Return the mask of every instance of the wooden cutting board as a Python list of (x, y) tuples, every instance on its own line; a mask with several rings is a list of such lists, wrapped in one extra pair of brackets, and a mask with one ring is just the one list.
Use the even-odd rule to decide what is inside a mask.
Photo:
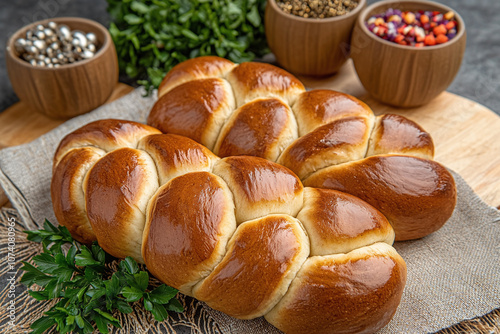
[[(462, 97), (446, 92), (440, 95), (428, 104), (419, 108), (407, 109), (394, 108), (378, 102), (370, 97), (364, 89), (355, 72), (350, 60), (336, 76), (319, 79), (315, 78), (299, 77), (307, 88), (325, 88), (337, 90), (356, 96), (368, 104), (376, 114), (393, 113), (403, 115), (417, 122), (432, 135), (435, 144), (436, 152), (435, 159), (460, 174), (485, 202), (495, 207), (500, 207), (500, 117), (482, 105)], [(49, 131), (62, 123), (31, 111), (20, 102), (0, 113), (0, 148), (26, 143)], [(130, 92), (133, 88), (124, 84), (118, 84), (108, 102), (118, 98)], [(0, 190), (0, 206), (4, 205), (8, 200)]]

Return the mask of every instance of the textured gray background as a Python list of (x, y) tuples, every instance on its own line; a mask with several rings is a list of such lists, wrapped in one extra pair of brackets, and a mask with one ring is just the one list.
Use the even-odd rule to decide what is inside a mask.
[[(500, 86), (500, 20), (498, 16), (500, 12), (500, 0), (440, 0), (439, 2), (449, 5), (462, 15), (466, 23), (468, 37), (466, 53), (461, 69), (448, 91), (461, 95), (485, 105), (500, 115)], [(9, 36), (19, 28), (31, 22), (51, 17), (64, 16), (78, 16), (92, 19), (107, 25), (109, 20), (106, 10), (107, 4), (105, 0), (15, 0), (1, 0), (0, 16), (0, 112), (19, 100), (11, 88), (6, 71), (4, 53), (6, 42)], [(134, 86), (134, 82), (121, 79)], [(375, 0), (368, 0), (372, 4)]]

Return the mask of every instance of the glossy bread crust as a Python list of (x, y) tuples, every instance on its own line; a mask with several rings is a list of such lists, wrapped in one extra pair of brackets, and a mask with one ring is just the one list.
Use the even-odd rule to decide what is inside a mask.
[(287, 290), (290, 283), (308, 256), (309, 252), (309, 241), (300, 223), (295, 219), (286, 215), (271, 215), (241, 224), (229, 242), (226, 255), (222, 261), (209, 276), (194, 289), (194, 296), (198, 299), (205, 301), (211, 307), (221, 310), (230, 315), (242, 319), (251, 319), (264, 315), (280, 300)]
[(392, 225), (396, 234), (396, 240), (409, 240), (421, 238), (441, 228), (452, 214), (456, 203), (456, 190), (453, 177), (444, 166), (434, 161), (415, 157), (399, 155), (378, 155), (357, 161), (329, 167), (321, 170), (312, 175), (304, 181), (305, 186), (338, 190), (358, 197), (370, 204), (382, 212)]
[(147, 204), (159, 186), (158, 178), (154, 162), (148, 154), (139, 150), (128, 148), (122, 148), (110, 152), (96, 163), (89, 172), (85, 180), (85, 205), (90, 223), (100, 246), (108, 253), (120, 258), (131, 256), (140, 263), (144, 262), (141, 255), (142, 233), (144, 229), (145, 217)]
[(267, 321), (288, 334), (316, 333), (326, 334), (349, 333), (373, 333), (385, 326), (393, 316), (400, 301), (406, 281), (406, 264), (393, 248), (383, 243), (378, 243), (373, 245), (357, 249), (346, 254), (310, 257), (302, 267), (285, 295), (281, 300), (265, 317)]
[(319, 127), (306, 135), (301, 137), (288, 146), (278, 160), (278, 163), (283, 165), (289, 168), (303, 180), (316, 171), (326, 167), (364, 158), (366, 154), (367, 149), (373, 122), (373, 118), (353, 117), (349, 117), (340, 119)]
[(186, 82), (187, 82), (199, 79), (210, 78), (223, 78), (236, 65), (232, 62), (223, 58), (211, 56), (205, 56), (187, 60), (175, 66), (167, 74), (159, 86), (158, 91), (158, 96), (161, 97), (174, 88)]
[(263, 158), (272, 161), (276, 161), (283, 150), (293, 141), (298, 137), (297, 130), (297, 126), (292, 112), (288, 106), (280, 100), (275, 98), (269, 99), (258, 99), (244, 105), (234, 112), (223, 128), (213, 152), (222, 158), (230, 156), (249, 155)]
[(222, 259), (225, 253), (227, 244), (236, 227), (232, 197), (230, 190), (222, 179), (208, 172), (192, 172), (175, 178), (159, 189), (152, 199), (148, 209), (147, 220), (143, 235), (143, 245), (142, 252), (146, 265), (153, 275), (170, 286), (177, 287), (183, 294), (192, 295), (192, 287), (211, 273)]
[(303, 186), (299, 179), (291, 171), (284, 167), (261, 158), (244, 156), (246, 157), (230, 157), (222, 159), (215, 164), (213, 173), (225, 180), (232, 192), (234, 197), (236, 212), (236, 220), (238, 224), (244, 221), (271, 214), (288, 214), (295, 217), (303, 203)]
[(92, 122), (87, 124), (65, 136), (61, 141), (54, 156), (54, 168), (59, 162), (61, 158), (71, 149), (79, 147), (94, 147), (99, 148), (107, 152), (124, 147), (135, 148), (139, 140), (146, 135), (151, 134), (160, 134), (161, 132), (156, 128), (136, 122), (113, 119), (106, 119)]
[(434, 145), (430, 134), (426, 132), (416, 123), (400, 115), (386, 114), (377, 117), (376, 123), (371, 135), (369, 147), (366, 156), (370, 156), (393, 153), (411, 155), (423, 158), (430, 159), (434, 158)]
[(188, 138), (181, 136), (169, 134), (157, 134), (144, 137), (138, 142), (138, 149), (145, 151), (151, 156), (156, 163), (160, 184), (163, 185), (173, 178), (190, 172), (201, 171), (210, 171), (214, 163), (220, 159), (204, 146)]
[(212, 150), (222, 127), (226, 120), (235, 108), (235, 103), (231, 87), (227, 81), (217, 78), (208, 78), (197, 80), (189, 81), (172, 89), (167, 93), (160, 97), (153, 107), (148, 117), (148, 124), (157, 128), (164, 133), (170, 133), (184, 136), (192, 139)]
[(308, 233), (311, 243), (311, 256), (316, 256), (343, 253), (347, 253), (361, 247), (381, 242), (392, 245), (395, 237), (393, 229), (384, 215), (367, 203), (354, 196), (339, 191), (306, 187), (304, 191), (304, 205), (296, 217), (301, 221)]
[(238, 65), (227, 75), (227, 79), (231, 84), (235, 93), (236, 101), (238, 107), (256, 98), (275, 97), (282, 99), (287, 104), (292, 105), (299, 94), (305, 91), (304, 85), (294, 76), (284, 70), (272, 65), (264, 63), (246, 62)]
[(321, 126), (342, 118), (354, 116), (368, 118), (373, 118), (373, 112), (365, 103), (347, 94), (330, 90), (318, 89), (305, 92), (299, 95), (292, 107), (296, 117), (299, 128), (299, 135), (303, 136), (309, 133), (315, 129)]
[(90, 147), (71, 149), (61, 160), (54, 170), (54, 175), (51, 184), (51, 195), (55, 215), (59, 223), (67, 228), (73, 237), (80, 242), (86, 244), (90, 244), (97, 239), (88, 219), (87, 214), (83, 189), (84, 178), (90, 169), (105, 153), (102, 149)]

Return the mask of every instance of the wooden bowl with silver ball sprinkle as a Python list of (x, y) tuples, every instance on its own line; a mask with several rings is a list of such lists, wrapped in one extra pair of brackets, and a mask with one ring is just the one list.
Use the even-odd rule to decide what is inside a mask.
[[(33, 109), (52, 118), (67, 119), (90, 111), (102, 105), (110, 96), (117, 84), (119, 72), (116, 51), (110, 35), (106, 28), (97, 22), (88, 19), (72, 17), (60, 17), (35, 22), (20, 29), (11, 36), (7, 44), (6, 53), (6, 61), (8, 74), (13, 88), (19, 99)], [(72, 47), (82, 47), (76, 59), (63, 59), (56, 61), (54, 56), (48, 60), (41, 56), (35, 59), (28, 58), (31, 62), (21, 58), (27, 51), (38, 52), (20, 44), (27, 35), (35, 34), (40, 30), (40, 26), (48, 27), (49, 22), (54, 22), (58, 27), (67, 26), (70, 31), (63, 31), (64, 34), (75, 32), (77, 41), (71, 40)], [(39, 39), (37, 46), (46, 50), (51, 45)], [(93, 47), (83, 49), (82, 44), (90, 43), (94, 37), (96, 40)], [(85, 36), (89, 37), (88, 41)]]

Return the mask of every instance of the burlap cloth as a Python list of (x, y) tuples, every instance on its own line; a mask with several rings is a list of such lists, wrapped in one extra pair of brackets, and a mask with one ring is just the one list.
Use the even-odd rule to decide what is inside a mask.
[[(484, 315), (500, 307), (500, 212), (481, 201), (459, 175), (453, 172), (458, 190), (458, 202), (454, 214), (444, 227), (437, 232), (420, 240), (396, 243), (395, 248), (406, 261), (408, 268), (408, 280), (401, 303), (393, 320), (380, 333), (419, 333), (434, 332), (468, 319)], [(54, 152), (61, 138), (68, 133), (91, 121), (106, 118), (118, 118), (144, 122), (156, 96), (142, 98), (142, 91), (138, 89), (123, 98), (85, 115), (73, 119), (29, 144), (0, 150), (0, 184), (5, 191), (15, 210), (2, 210), (2, 245), (1, 254), (6, 255), (6, 220), (10, 218), (17, 221), (16, 261), (26, 260), (40, 249), (25, 239), (22, 230), (38, 228), (45, 218), (55, 222), (50, 196), (51, 163)], [(184, 314), (173, 314), (170, 319), (161, 324), (157, 323), (138, 306), (133, 314), (121, 318), (124, 329), (118, 332), (127, 333), (188, 332), (199, 333), (275, 333), (279, 332), (261, 318), (250, 321), (237, 320), (209, 308), (205, 304), (184, 296), (179, 296), (186, 307)], [(47, 306), (30, 298), (23, 298), (25, 289), (19, 285), (16, 289), (18, 307), (15, 332), (24, 332), (32, 321), (36, 319)], [(9, 330), (5, 323), (7, 297), (6, 285), (2, 284), (0, 317), (2, 317), (0, 331)], [(2, 261), (0, 275), (7, 275), (6, 261)], [(490, 332), (499, 332), (494, 323)], [(17, 280), (22, 275), (18, 271)]]

